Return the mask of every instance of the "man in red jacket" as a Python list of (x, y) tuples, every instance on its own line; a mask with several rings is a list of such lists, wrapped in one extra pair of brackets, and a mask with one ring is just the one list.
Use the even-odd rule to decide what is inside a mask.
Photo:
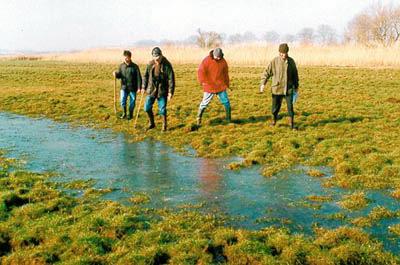
[(209, 56), (204, 59), (200, 65), (198, 71), (198, 79), (202, 87), (204, 92), (202, 101), (200, 104), (197, 117), (197, 125), (201, 125), (202, 116), (206, 108), (211, 101), (214, 96), (217, 95), (221, 103), (224, 105), (226, 114), (226, 120), (229, 124), (231, 120), (231, 108), (229, 99), (226, 91), (229, 87), (229, 81), (228, 66), (221, 48), (216, 48), (210, 52)]

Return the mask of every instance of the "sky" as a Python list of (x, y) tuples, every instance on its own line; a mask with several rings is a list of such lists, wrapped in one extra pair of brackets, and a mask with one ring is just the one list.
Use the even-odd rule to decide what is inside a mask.
[[(208, 31), (212, 30), (229, 35), (251, 31), (260, 36), (267, 31), (276, 30), (280, 35), (295, 34), (305, 27), (317, 28), (320, 24), (328, 24), (341, 33), (352, 18), (377, 0), (332, 0), (328, 1), (314, 0), (211, 0), (153, 0), (149, 1), (129, 0), (0, 0), (0, 50), (25, 51), (63, 51), (102, 47), (131, 45), (137, 41), (150, 39), (158, 41), (163, 39), (178, 40), (183, 40), (194, 34), (198, 28)], [(400, 0), (380, 0), (384, 4), (391, 3), (395, 5), (400, 5)]]

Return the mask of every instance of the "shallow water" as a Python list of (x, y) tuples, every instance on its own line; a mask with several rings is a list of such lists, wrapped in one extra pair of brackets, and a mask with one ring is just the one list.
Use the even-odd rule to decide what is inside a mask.
[[(238, 227), (244, 227), (250, 229), (258, 229), (269, 225), (284, 226), (295, 232), (311, 234), (313, 224), (332, 228), (348, 223), (344, 220), (330, 219), (323, 216), (343, 213), (351, 217), (366, 215), (374, 207), (380, 205), (392, 210), (400, 210), (399, 203), (384, 192), (370, 192), (367, 197), (373, 201), (363, 210), (352, 212), (343, 211), (335, 202), (350, 191), (333, 188), (324, 188), (320, 179), (310, 177), (305, 173), (309, 168), (300, 166), (283, 172), (272, 178), (266, 178), (260, 175), (260, 167), (232, 171), (224, 168), (231, 160), (224, 159), (206, 159), (177, 153), (171, 148), (161, 143), (148, 140), (131, 144), (123, 134), (117, 134), (107, 130), (100, 131), (81, 127), (72, 127), (67, 124), (53, 122), (47, 119), (34, 119), (12, 114), (0, 113), (0, 149), (8, 149), (8, 156), (23, 159), (27, 170), (39, 172), (48, 171), (61, 172), (64, 180), (87, 179), (95, 179), (97, 188), (114, 188), (113, 192), (104, 196), (108, 199), (126, 201), (133, 193), (144, 192), (151, 197), (150, 207), (175, 207), (185, 204), (203, 204), (202, 211), (225, 214), (235, 218), (228, 224)], [(388, 226), (399, 222), (398, 217), (381, 221), (366, 231), (384, 243), (385, 248), (396, 253), (400, 251), (399, 240), (388, 233)], [(328, 202), (316, 203), (305, 200), (308, 195), (330, 196), (334, 199)], [(328, 168), (318, 168), (329, 176), (332, 174)]]

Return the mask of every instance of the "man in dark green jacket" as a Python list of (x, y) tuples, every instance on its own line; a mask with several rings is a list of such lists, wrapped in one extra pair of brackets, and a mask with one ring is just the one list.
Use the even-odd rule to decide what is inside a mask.
[(171, 100), (173, 96), (175, 87), (175, 78), (173, 68), (170, 62), (164, 57), (160, 48), (156, 46), (152, 51), (153, 60), (151, 60), (147, 66), (146, 71), (144, 76), (143, 91), (145, 90), (147, 94), (145, 105), (144, 109), (148, 115), (149, 119), (149, 125), (148, 130), (155, 128), (153, 106), (157, 99), (159, 113), (162, 117), (163, 120), (162, 131), (167, 131), (167, 101)]
[(278, 118), (278, 114), (280, 110), (283, 98), (285, 98), (287, 104), (288, 114), (290, 118), (290, 125), (292, 129), (296, 129), (294, 125), (293, 95), (298, 92), (299, 84), (299, 80), (297, 68), (295, 62), (292, 58), (288, 56), (289, 46), (285, 43), (279, 45), (279, 56), (273, 59), (264, 71), (262, 75), (260, 87), (260, 93), (264, 92), (265, 85), (270, 77), (272, 77), (272, 84), (271, 88), (272, 96), (272, 107), (273, 121), (271, 125), (274, 126)]
[(132, 62), (131, 57), (131, 52), (126, 49), (123, 53), (124, 58), (124, 62), (120, 64), (119, 69), (113, 72), (114, 77), (121, 80), (120, 103), (123, 109), (123, 115), (119, 118), (127, 118), (127, 111), (126, 105), (128, 97), (130, 98), (129, 110), (129, 114), (128, 119), (133, 119), (133, 113), (135, 105), (136, 95), (137, 90), (140, 90), (142, 85), (142, 80), (140, 70), (136, 64)]

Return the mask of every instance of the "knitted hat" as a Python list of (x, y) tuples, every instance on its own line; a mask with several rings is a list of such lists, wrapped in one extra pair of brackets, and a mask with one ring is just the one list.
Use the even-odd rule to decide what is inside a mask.
[(131, 57), (131, 52), (128, 50), (124, 50), (123, 52), (123, 56), (126, 56)]
[(279, 52), (282, 53), (288, 53), (289, 49), (288, 45), (287, 43), (283, 43), (279, 45)]
[(222, 58), (224, 54), (223, 53), (221, 48), (217, 48), (213, 50), (213, 57), (216, 58)]
[(156, 48), (153, 48), (152, 52), (152, 56), (154, 57), (161, 56), (162, 54), (162, 52), (160, 48), (158, 47), (154, 47)]

